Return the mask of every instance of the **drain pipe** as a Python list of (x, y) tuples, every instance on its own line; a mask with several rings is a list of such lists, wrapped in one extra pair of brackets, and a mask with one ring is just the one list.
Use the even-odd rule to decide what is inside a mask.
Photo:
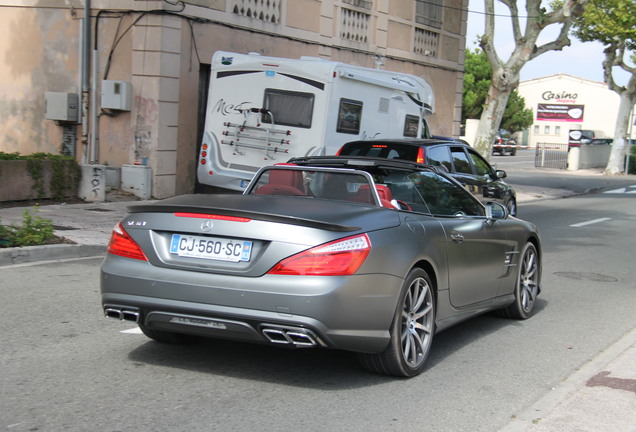
[(98, 55), (96, 47), (93, 51), (92, 62), (92, 80), (90, 85), (91, 89), (90, 106), (90, 149), (89, 154), (90, 156), (89, 163), (93, 163), (97, 164), (99, 160), (99, 147), (98, 128), (99, 124), (98, 107)]
[(91, 26), (90, 17), (90, 0), (85, 0), (84, 13), (82, 47), (83, 50), (81, 72), (82, 80), (82, 96), (81, 100), (82, 112), (82, 135), (81, 140), (83, 148), (82, 160), (85, 164), (89, 162), (89, 150), (88, 146), (89, 138), (88, 123), (90, 91), (90, 43), (90, 30)]

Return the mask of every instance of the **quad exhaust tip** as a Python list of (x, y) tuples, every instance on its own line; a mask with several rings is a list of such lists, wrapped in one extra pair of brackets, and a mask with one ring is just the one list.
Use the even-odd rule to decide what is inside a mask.
[(135, 311), (115, 308), (105, 308), (104, 311), (106, 317), (117, 319), (124, 321), (126, 321), (138, 323), (140, 316), (139, 312)]

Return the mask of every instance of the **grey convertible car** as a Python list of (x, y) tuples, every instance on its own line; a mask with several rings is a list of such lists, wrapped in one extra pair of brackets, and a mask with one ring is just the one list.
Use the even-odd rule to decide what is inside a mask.
[(115, 227), (101, 271), (102, 304), (106, 316), (136, 322), (147, 336), (160, 342), (185, 343), (202, 336), (290, 347), (323, 347), (357, 352), (363, 366), (373, 372), (406, 377), (415, 376), (423, 370), (435, 333), (470, 317), (495, 309), (503, 316), (522, 319), (530, 317), (540, 288), (541, 266), (540, 238), (535, 225), (510, 217), (501, 203), (482, 204), (452, 178), (435, 168), (407, 161), (332, 156), (301, 159), (260, 169), (243, 195), (187, 195), (130, 207), (128, 215)]

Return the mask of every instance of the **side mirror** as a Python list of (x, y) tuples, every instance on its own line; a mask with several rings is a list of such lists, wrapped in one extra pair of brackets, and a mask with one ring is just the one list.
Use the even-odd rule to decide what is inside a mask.
[(508, 212), (505, 206), (499, 203), (495, 202), (489, 202), (485, 204), (486, 212), (486, 217), (488, 221), (499, 220), (508, 218)]
[(505, 170), (496, 170), (495, 173), (495, 177), (498, 179), (503, 179), (507, 177), (507, 174)]

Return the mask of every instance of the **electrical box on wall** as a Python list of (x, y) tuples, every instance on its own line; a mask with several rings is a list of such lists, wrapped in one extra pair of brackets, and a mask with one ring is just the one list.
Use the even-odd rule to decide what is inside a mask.
[(103, 80), (101, 87), (101, 109), (107, 109), (125, 111), (130, 111), (131, 107), (132, 91), (131, 84), (128, 82), (116, 80)]
[(45, 118), (51, 120), (70, 122), (77, 122), (79, 119), (79, 99), (78, 94), (73, 93), (55, 92), (45, 92)]
[(151, 167), (147, 166), (123, 164), (121, 170), (121, 189), (130, 192), (139, 197), (145, 200), (150, 199), (152, 194), (152, 174)]

